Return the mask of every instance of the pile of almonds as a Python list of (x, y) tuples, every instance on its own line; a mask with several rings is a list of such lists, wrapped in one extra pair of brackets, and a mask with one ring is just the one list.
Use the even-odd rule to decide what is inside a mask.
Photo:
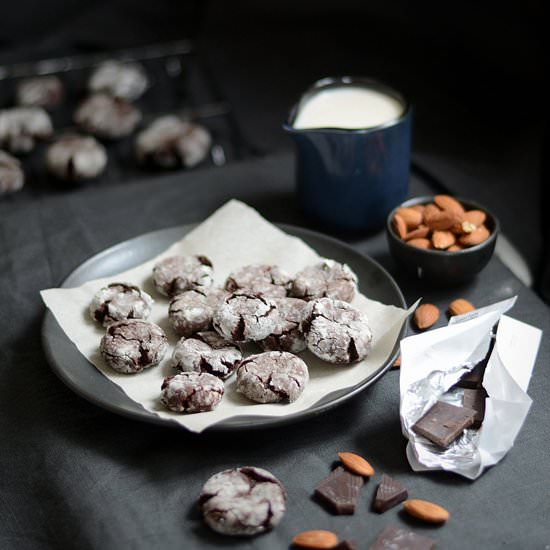
[(391, 223), (396, 235), (410, 245), (418, 248), (451, 251), (458, 251), (480, 244), (489, 238), (490, 232), (484, 224), (488, 215), (482, 210), (466, 210), (460, 202), (448, 195), (435, 195), (433, 203), (398, 208)]

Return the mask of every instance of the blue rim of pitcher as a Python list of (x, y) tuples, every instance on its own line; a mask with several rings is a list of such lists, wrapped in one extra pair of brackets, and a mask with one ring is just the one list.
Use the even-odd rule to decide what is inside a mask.
[[(363, 134), (394, 126), (398, 124), (409, 115), (411, 109), (411, 105), (404, 95), (398, 92), (390, 86), (378, 80), (370, 78), (364, 77), (340, 76), (342, 77), (326, 77), (318, 80), (303, 93), (291, 109), (287, 121), (282, 126), (286, 131), (298, 133), (315, 132), (335, 132)], [(297, 129), (293, 127), (299, 108), (308, 100), (322, 89), (336, 88), (342, 86), (358, 86), (371, 88), (391, 96), (403, 105), (403, 111), (401, 115), (392, 120), (379, 125), (365, 128), (349, 129), (330, 127)]]

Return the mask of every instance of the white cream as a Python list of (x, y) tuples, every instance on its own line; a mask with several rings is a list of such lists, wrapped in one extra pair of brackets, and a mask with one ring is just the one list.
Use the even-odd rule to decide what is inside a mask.
[(344, 86), (322, 90), (313, 95), (300, 109), (292, 126), (297, 129), (331, 128), (352, 129), (359, 129), (375, 127), (395, 120), (403, 114), (404, 105), (393, 97), (371, 88), (356, 86)]

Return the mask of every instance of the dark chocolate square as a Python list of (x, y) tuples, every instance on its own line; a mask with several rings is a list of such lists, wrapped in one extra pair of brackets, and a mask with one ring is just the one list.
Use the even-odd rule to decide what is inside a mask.
[(442, 447), (447, 447), (468, 427), (473, 423), (476, 411), (469, 408), (455, 406), (441, 401), (437, 401), (434, 406), (429, 409), (426, 414), (422, 417), (413, 425), (412, 430), (416, 433), (425, 437), (434, 443)]
[(387, 526), (380, 534), (374, 543), (367, 550), (433, 550), (437, 543), (432, 539), (422, 536), (410, 531), (392, 526)]
[(355, 512), (359, 492), (364, 483), (363, 477), (352, 473), (340, 466), (331, 472), (329, 476), (319, 483), (315, 490), (315, 494), (321, 501), (325, 503), (338, 515), (351, 514)]
[(487, 396), (487, 392), (482, 388), (478, 389), (464, 389), (463, 404), (464, 407), (472, 409), (476, 411), (474, 421), (470, 427), (472, 429), (479, 429), (483, 421), (485, 412), (485, 399)]
[(398, 481), (385, 474), (382, 474), (380, 482), (376, 491), (373, 503), (373, 509), (380, 513), (384, 512), (408, 498), (408, 493), (404, 486)]
[(461, 378), (455, 385), (457, 387), (472, 389), (476, 389), (481, 387), (485, 370), (488, 360), (484, 359), (475, 366), (471, 371), (464, 374)]

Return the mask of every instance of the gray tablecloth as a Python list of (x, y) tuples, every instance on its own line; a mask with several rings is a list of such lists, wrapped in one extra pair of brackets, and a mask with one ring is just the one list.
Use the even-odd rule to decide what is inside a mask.
[[(550, 420), (549, 343), (544, 338), (529, 390), (535, 403), (509, 456), (473, 483), (446, 473), (412, 473), (408, 464), (398, 416), (398, 371), (389, 371), (378, 383), (345, 404), (314, 419), (281, 428), (246, 433), (194, 435), (178, 429), (161, 428), (126, 419), (93, 406), (67, 389), (50, 370), (41, 348), (40, 331), (44, 310), (37, 291), (57, 284), (87, 257), (117, 242), (156, 229), (201, 220), (232, 196), (242, 199), (273, 221), (306, 225), (292, 199), (292, 157), (284, 155), (185, 175), (179, 174), (111, 188), (77, 190), (30, 202), (5, 199), (0, 204), (0, 533), (0, 548), (160, 549), (224, 547), (274, 549), (288, 548), (292, 536), (305, 529), (330, 529), (366, 548), (386, 524), (404, 526), (437, 539), (440, 548), (498, 548), (545, 549), (550, 544), (548, 475)], [(284, 483), (289, 495), (287, 515), (273, 532), (251, 540), (223, 538), (206, 529), (193, 507), (202, 483), (216, 471), (240, 465), (258, 465), (271, 471)], [(313, 487), (327, 475), (339, 451), (355, 451), (367, 457), (379, 475), (382, 471), (400, 480), (414, 497), (436, 501), (450, 510), (451, 520), (440, 528), (430, 528), (407, 519), (397, 507), (380, 516), (368, 510), (378, 478), (371, 480), (362, 491), (355, 516), (333, 516), (312, 499)], [(474, 282), (450, 290), (417, 284), (399, 276), (387, 252), (383, 233), (346, 239), (362, 251), (372, 255), (394, 273), (409, 303), (421, 295), (444, 308), (456, 297), (464, 297), (481, 306), (515, 294), (520, 296), (512, 315), (548, 331), (550, 327), (549, 309), (495, 258)], [(421, 181), (412, 180), (411, 195), (429, 191)]]

